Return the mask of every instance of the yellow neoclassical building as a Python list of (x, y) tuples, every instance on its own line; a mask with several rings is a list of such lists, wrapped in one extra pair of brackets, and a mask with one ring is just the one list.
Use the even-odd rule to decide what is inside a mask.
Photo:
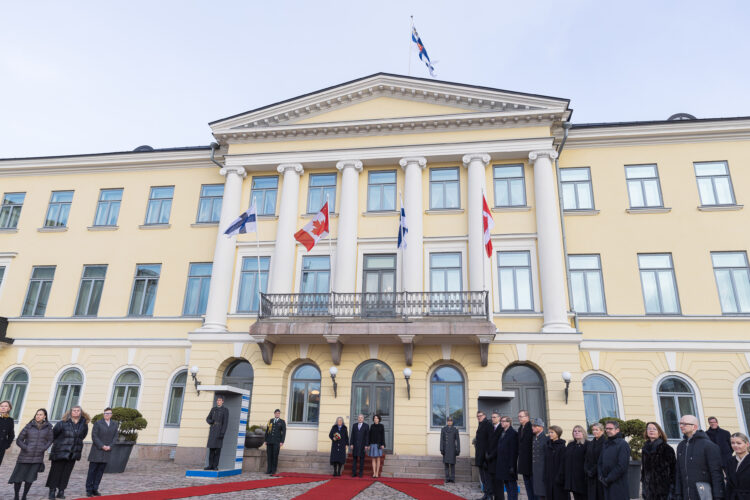
[[(336, 417), (382, 414), (388, 449), (398, 455), (437, 455), (440, 428), (451, 414), (468, 450), (478, 408), (515, 415), (522, 407), (569, 432), (574, 425), (612, 415), (662, 422), (670, 438), (679, 438), (679, 415), (717, 416), (723, 428), (746, 431), (750, 417), (750, 277), (747, 256), (750, 220), (742, 205), (750, 198), (750, 118), (698, 119), (682, 114), (657, 122), (574, 124), (567, 99), (386, 74), (376, 74), (213, 122), (214, 146), (0, 160), (0, 315), (8, 320), (0, 325), (0, 398), (14, 401), (14, 416), (22, 424), (40, 407), (47, 407), (54, 421), (75, 401), (94, 414), (107, 405), (137, 407), (149, 422), (139, 439), (139, 452), (195, 465), (203, 460), (207, 429), (205, 418), (216, 392), (247, 397), (250, 424), (264, 424), (278, 407), (289, 424), (285, 450), (328, 451), (328, 432)], [(330, 236), (308, 251), (292, 237), (329, 200)], [(259, 232), (226, 237), (223, 230), (254, 201)], [(482, 196), (494, 220), (491, 256), (485, 253)], [(405, 249), (397, 246), (402, 199), (407, 230)], [(243, 429), (246, 414), (237, 411), (237, 425)]]

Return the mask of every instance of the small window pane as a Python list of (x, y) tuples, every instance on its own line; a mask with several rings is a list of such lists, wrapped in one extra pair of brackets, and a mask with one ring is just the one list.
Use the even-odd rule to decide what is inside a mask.
[(728, 173), (726, 164), (722, 162), (711, 162), (709, 163), (696, 163), (695, 166), (696, 176), (702, 176), (727, 175)]
[(652, 269), (667, 268), (671, 268), (671, 259), (669, 255), (638, 255), (640, 269)]
[(590, 179), (589, 170), (588, 168), (562, 168), (561, 171), (561, 181), (587, 181)]
[(463, 378), (459, 371), (452, 367), (448, 366), (444, 366), (437, 369), (434, 373), (432, 377), (432, 382), (462, 382)]
[(529, 266), (529, 252), (499, 252), (498, 260), (501, 266)]
[(657, 176), (656, 167), (652, 165), (645, 165), (643, 166), (630, 166), (626, 167), (626, 174), (628, 179), (652, 178)]
[(519, 166), (508, 166), (502, 167), (497, 165), (494, 169), (494, 178), (502, 178), (523, 177), (523, 167)]
[(744, 252), (716, 252), (711, 254), (714, 267), (747, 267), (746, 257)]
[(569, 260), (571, 269), (599, 269), (599, 260), (596, 255), (576, 256), (570, 255)]
[(590, 375), (585, 377), (582, 384), (584, 391), (611, 392), (615, 392), (615, 389), (613, 385), (609, 380), (604, 377), (600, 375)]

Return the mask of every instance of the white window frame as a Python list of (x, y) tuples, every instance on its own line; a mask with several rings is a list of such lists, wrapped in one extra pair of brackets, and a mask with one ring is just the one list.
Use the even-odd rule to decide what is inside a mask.
[(0, 266), (5, 268), (4, 274), (1, 282), (0, 283), (0, 299), (2, 299), (3, 291), (6, 287), (6, 283), (7, 283), (12, 261), (16, 256), (18, 252), (0, 252)]
[(702, 428), (702, 422), (705, 422), (702, 398), (698, 386), (692, 378), (682, 372), (674, 371), (668, 371), (661, 374), (656, 378), (652, 386), (652, 394), (654, 406), (654, 410), (656, 414), (656, 420), (663, 429), (665, 426), (663, 420), (659, 397), (659, 387), (662, 381), (667, 378), (674, 377), (681, 379), (691, 387), (695, 399), (699, 428)]
[[(598, 375), (602, 376), (612, 383), (615, 391), (618, 408), (619, 418), (622, 420), (626, 420), (622, 391), (619, 383), (614, 376), (607, 372), (599, 370), (590, 370), (583, 373), (581, 377), (581, 394), (583, 394), (583, 380), (590, 375)], [(584, 411), (585, 413), (585, 406)]]
[(452, 360), (440, 359), (428, 370), (426, 381), (427, 391), (426, 400), (427, 427), (428, 431), (436, 432), (440, 432), (441, 427), (436, 427), (432, 425), (432, 377), (437, 370), (445, 366), (451, 367), (457, 370), (463, 378), (463, 393), (465, 415), (464, 420), (464, 427), (456, 427), (460, 434), (470, 432), (470, 428), (473, 423), (470, 419), (471, 414), (469, 413), (468, 398), (468, 387), (469, 381), (466, 370), (461, 366)]
[[(423, 263), (424, 267), (423, 271), (426, 283), (425, 291), (432, 291), (430, 260), (430, 254), (452, 253), (456, 253), (460, 254), (461, 264), (461, 279), (462, 287), (461, 291), (468, 291), (467, 255), (468, 251), (467, 246), (467, 238), (459, 239), (446, 240), (435, 242), (425, 241), (423, 244)], [(398, 267), (400, 262), (396, 262)], [(400, 257), (401, 252), (398, 252)], [(397, 267), (397, 274), (399, 274)]]
[[(737, 205), (731, 174), (729, 170), (728, 161), (724, 160), (720, 160), (716, 161), (703, 161), (693, 162), (694, 169), (694, 173), (696, 180), (696, 184), (699, 196), (700, 206), (705, 207), (729, 207)], [(715, 201), (717, 201), (716, 190), (716, 186), (714, 180), (715, 177), (727, 177), (729, 185), (731, 197), (732, 199), (730, 203), (723, 203), (705, 204), (701, 196), (700, 186), (698, 182), (700, 178), (710, 178), (714, 195)], [(726, 174), (724, 175), (699, 176), (697, 172), (697, 167), (703, 164), (715, 164), (717, 163), (723, 163), (726, 169)]]
[[(293, 293), (297, 294), (301, 293), (302, 262), (304, 257), (309, 256), (329, 256), (330, 269), (329, 286), (329, 294), (334, 290), (334, 283), (336, 259), (336, 242), (332, 242), (330, 250), (327, 243), (322, 242), (314, 247), (310, 252), (297, 252), (295, 263), (295, 268), (293, 288)], [(390, 253), (394, 253), (392, 248)]]
[[(604, 284), (601, 254), (568, 254), (568, 267), (570, 275), (576, 272), (586, 273), (596, 271), (598, 271), (601, 284), (602, 301), (604, 308), (604, 310), (600, 312), (594, 312), (588, 311), (584, 312), (580, 311), (576, 311), (577, 314), (586, 315), (607, 315), (608, 311)], [(570, 259), (577, 257), (593, 257), (593, 256), (597, 257), (599, 266), (598, 269), (593, 269), (573, 268)], [(587, 307), (590, 309), (589, 291), (588, 284), (584, 279)], [(573, 304), (573, 297), (570, 297), (571, 308)], [(573, 286), (571, 282), (571, 291), (572, 293)]]
[[(644, 315), (649, 316), (682, 316), (682, 309), (679, 290), (677, 283), (674, 258), (672, 252), (656, 252), (654, 253), (636, 253), (636, 261), (639, 272), (639, 278), (641, 287)], [(656, 279), (658, 297), (661, 311), (657, 312), (647, 312), (647, 301), (645, 293), (645, 289), (643, 279), (643, 272), (654, 272), (667, 270), (669, 268), (640, 268), (640, 256), (668, 256), (670, 261), (672, 278), (677, 305), (677, 312), (663, 312), (663, 298), (661, 292), (661, 286)]]
[[(363, 279), (364, 265), (364, 255), (368, 256), (382, 254), (396, 255), (396, 291), (402, 290), (402, 266), (403, 262), (402, 257), (403, 252), (396, 249), (397, 242), (395, 237), (388, 240), (381, 239), (380, 241), (360, 241), (358, 245), (357, 262), (357, 267), (355, 279), (355, 289), (356, 293), (363, 293), (364, 283)], [(332, 264), (332, 276), (335, 272), (336, 256), (336, 246), (335, 243), (333, 247)], [(301, 282), (301, 275), (298, 271), (295, 281), (297, 287)], [(301, 256), (298, 255), (297, 268), (299, 272), (301, 266)], [(320, 252), (327, 255), (327, 248), (325, 252)]]
[[(180, 427), (170, 426), (165, 425), (168, 410), (169, 400), (171, 392), (172, 381), (179, 372), (187, 370), (188, 372), (188, 376), (186, 382), (186, 394), (191, 381), (188, 364), (185, 364), (174, 369), (166, 379), (166, 388), (164, 394), (163, 402), (162, 406), (158, 437), (159, 443), (168, 444), (177, 444), (177, 440), (173, 443), (166, 440), (165, 433), (170, 432), (175, 433), (179, 432)], [(184, 409), (184, 401), (183, 402), (183, 411)]]
[[(574, 187), (574, 193), (576, 208), (563, 208), (564, 212), (589, 211), (597, 210), (594, 197), (592, 176), (590, 167), (586, 166), (584, 167), (565, 167), (560, 169), (560, 182), (561, 188), (567, 184), (572, 184)], [(586, 170), (588, 173), (588, 181), (566, 181), (562, 179), (563, 172), (567, 170)], [(592, 207), (584, 208), (579, 207), (579, 201), (577, 185), (587, 183)], [(564, 204), (564, 194), (563, 196), (563, 206)]]
[[(733, 391), (738, 420), (741, 426), (741, 430), (739, 432), (747, 433), (750, 426), (750, 422), (746, 419), (743, 411), (739, 392), (740, 388), (745, 382), (750, 381), (750, 373), (742, 373), (735, 381), (733, 385)], [(750, 364), (750, 354), (746, 353), (746, 357)]]
[(51, 422), (51, 415), (53, 408), (58, 384), (61, 377), (68, 369), (76, 369), (81, 373), (82, 377), (81, 389), (79, 395), (79, 404), (83, 399), (87, 383), (87, 377), (83, 366), (76, 364), (67, 364), (59, 369), (54, 378), (52, 387), (46, 408), (49, 408), (49, 416)]
[[(20, 369), (24, 370), (27, 376), (27, 386), (25, 394), (18, 413), (19, 417), (15, 424), (19, 424), (25, 422), (23, 414), (29, 394), (29, 389), (32, 383), (31, 370), (25, 365), (16, 363), (10, 365), (4, 370), (0, 376), (0, 389), (1, 389), (6, 377), (15, 369)], [(49, 404), (46, 408), (50, 408)]]
[(129, 364), (120, 367), (116, 370), (114, 375), (110, 380), (107, 395), (106, 406), (111, 406), (112, 402), (113, 404), (115, 382), (120, 375), (126, 371), (132, 370), (138, 374), (140, 382), (139, 386), (138, 397), (137, 397), (135, 409), (139, 409), (143, 391), (145, 384), (145, 379), (141, 369), (134, 365)]
[[(289, 373), (288, 380), (288, 386), (286, 398), (287, 408), (286, 406), (287, 424), (295, 429), (317, 429), (320, 425), (322, 401), (323, 372), (318, 364), (310, 358), (306, 359), (303, 359), (292, 367)], [(293, 377), (296, 371), (301, 367), (307, 365), (315, 367), (319, 371), (321, 376), (320, 383), (321, 391), (320, 398), (318, 423), (302, 422), (293, 422), (291, 417), (292, 407), (292, 389)], [(307, 380), (311, 381), (311, 379), (299, 379), (302, 380)]]
[[(537, 315), (541, 312), (539, 282), (538, 258), (536, 246), (537, 241), (536, 236), (516, 236), (509, 238), (502, 235), (492, 235), (493, 251), (492, 255), (489, 260), (488, 267), (486, 271), (490, 273), (491, 293), (493, 294), (492, 301), (494, 310), (493, 315), (502, 315), (521, 316), (530, 314)], [(497, 253), (507, 251), (528, 251), (530, 256), (532, 296), (533, 311), (522, 311), (518, 312), (504, 311), (500, 311), (500, 300), (499, 277), (497, 262)]]

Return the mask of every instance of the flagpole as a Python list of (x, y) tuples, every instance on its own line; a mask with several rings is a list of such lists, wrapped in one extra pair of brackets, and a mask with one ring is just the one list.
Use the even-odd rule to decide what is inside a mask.
[(328, 211), (329, 229), (327, 238), (329, 243), (329, 257), (331, 273), (331, 283), (330, 290), (333, 291), (333, 284), (335, 283), (334, 278), (334, 272), (333, 257), (331, 237), (330, 218), (330, 210), (331, 208), (329, 202), (329, 195), (330, 194), (326, 193), (326, 204), (328, 204)]
[(257, 214), (256, 217), (256, 254), (258, 270), (258, 280), (257, 287), (259, 303), (258, 315), (260, 316), (261, 306), (261, 278), (262, 276), (260, 260), (260, 254), (259, 231), (259, 227), (257, 227)]
[[(399, 233), (405, 244), (405, 234), (403, 234), (403, 230), (401, 218), (401, 214), (403, 209), (403, 197), (402, 192), (399, 191), (400, 206), (398, 214), (399, 214)], [(401, 291), (404, 292), (404, 282), (403, 278), (404, 266), (404, 257), (403, 246), (399, 246), (398, 250), (401, 254), (401, 264), (400, 268), (401, 282)], [(398, 239), (397, 244), (398, 246)]]
[[(485, 258), (483, 254), (482, 263), (482, 267), (483, 287), (483, 291), (486, 291), (486, 279), (485, 262)], [(484, 190), (480, 189), (482, 197), (483, 204), (482, 209), (483, 212), (484, 210)], [(486, 247), (483, 252), (484, 253), (486, 254)], [(483, 218), (484, 220), (484, 216), (483, 214)], [(484, 240), (484, 236), (483, 234), (483, 238)], [(484, 234), (484, 229), (483, 232)]]
[(411, 43), (413, 43), (411, 38), (412, 36), (414, 24), (413, 21), (413, 15), (409, 17), (411, 17), (411, 24), (409, 36), (409, 40), (408, 61), (408, 76), (411, 76), (411, 53), (412, 47)]

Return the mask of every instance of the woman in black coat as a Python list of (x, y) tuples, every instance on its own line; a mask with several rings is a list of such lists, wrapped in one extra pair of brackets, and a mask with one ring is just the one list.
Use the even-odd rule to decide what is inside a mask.
[(342, 417), (338, 417), (335, 424), (332, 427), (329, 436), (332, 442), (330, 456), (330, 462), (333, 466), (334, 470), (333, 476), (341, 476), (342, 469), (347, 457), (347, 448), (349, 444), (349, 440), (348, 431)]
[(745, 434), (740, 433), (736, 433), (731, 436), (730, 442), (734, 453), (734, 458), (730, 459), (726, 469), (727, 479), (727, 489), (726, 496), (727, 500), (750, 500), (750, 459), (747, 458), (750, 446), (750, 442)]
[(369, 434), (369, 441), (370, 445), (369, 452), (369, 456), (371, 457), (373, 473), (373, 478), (379, 478), (381, 459), (384, 453), (385, 443), (385, 431), (383, 423), (382, 425), (380, 415), (375, 415), (373, 418), (373, 423), (370, 427)]
[(657, 422), (648, 422), (644, 436), (646, 442), (642, 448), (641, 474), (642, 492), (643, 500), (667, 500), (670, 496), (673, 486), (675, 474), (676, 458), (674, 450), (668, 443), (666, 435)]
[(568, 493), (572, 493), (575, 500), (587, 500), (588, 486), (584, 469), (585, 456), (587, 444), (584, 428), (577, 424), (573, 429), (573, 439), (567, 446), (565, 450), (563, 461), (560, 471), (562, 477), (563, 487), (566, 493), (566, 498), (569, 498)]
[(594, 437), (592, 440), (587, 442), (585, 451), (584, 470), (587, 481), (587, 496), (588, 500), (604, 500), (604, 492), (602, 483), (598, 479), (598, 463), (604, 441), (606, 440), (602, 423), (594, 423), (591, 427), (591, 431)]
[(562, 429), (558, 426), (553, 425), (549, 427), (549, 438), (548, 447), (545, 454), (545, 462), (544, 469), (546, 497), (547, 500), (568, 500), (569, 497), (564, 490), (561, 472), (565, 450), (565, 440), (561, 439)]
[(64, 491), (67, 487), (69, 479), (76, 462), (81, 459), (83, 447), (83, 441), (88, 434), (88, 424), (90, 419), (80, 406), (73, 406), (53, 428), (53, 435), (54, 439), (50, 455), (51, 465), (46, 484), (49, 489), (49, 499), (60, 498), (65, 498)]
[(44, 452), (52, 444), (53, 438), (52, 425), (47, 421), (47, 410), (42, 408), (37, 411), (33, 420), (29, 422), (19, 434), (16, 443), (21, 450), (18, 455), (16, 464), (8, 482), (14, 485), (14, 500), (18, 500), (22, 481), (24, 484), (23, 500), (26, 500), (30, 487), (36, 479), (39, 472), (44, 470)]
[(0, 465), (2, 463), (5, 452), (11, 445), (15, 437), (14, 428), (14, 421), (10, 414), (12, 407), (10, 401), (5, 400), (0, 403)]

